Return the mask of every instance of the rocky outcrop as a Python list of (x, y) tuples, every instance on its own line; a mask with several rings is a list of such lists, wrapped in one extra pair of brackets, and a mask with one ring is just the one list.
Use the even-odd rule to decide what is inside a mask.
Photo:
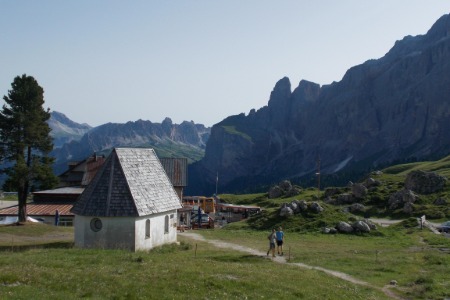
[(405, 190), (402, 190), (392, 194), (389, 198), (388, 202), (389, 208), (390, 210), (394, 210), (398, 208), (407, 207), (406, 210), (407, 211), (412, 208), (411, 207), (411, 203), (412, 205), (418, 198), (418, 196), (412, 191), (407, 189), (403, 189)]
[(272, 186), (269, 190), (268, 195), (269, 199), (277, 198), (282, 197), (290, 197), (298, 195), (301, 193), (302, 189), (299, 187), (291, 184), (291, 182), (287, 180), (282, 180), (278, 185)]
[(308, 204), (305, 200), (293, 200), (292, 202), (288, 203), (283, 203), (280, 207), (280, 211), (279, 215), (282, 217), (285, 217), (309, 211), (316, 214), (320, 213), (325, 209), (317, 202), (313, 202)]
[(421, 170), (417, 170), (409, 173), (405, 180), (405, 188), (409, 189), (417, 193), (422, 194), (430, 194), (442, 191), (446, 184), (446, 178), (434, 172), (426, 172)]
[[(204, 159), (190, 168), (190, 178), (198, 177), (201, 182), (195, 182), (196, 186), (208, 188), (215, 183), (215, 173), (222, 174), (219, 189), (230, 192), (242, 190), (254, 190), (282, 179), (296, 180), (313, 178), (317, 168), (317, 157), (321, 158), (321, 174), (337, 174), (351, 169), (353, 173), (366, 171), (374, 166), (412, 159), (435, 158), (442, 157), (450, 152), (450, 142), (446, 135), (450, 126), (450, 74), (450, 15), (445, 15), (435, 23), (426, 35), (405, 38), (395, 44), (391, 50), (382, 58), (365, 62), (348, 70), (341, 81), (322, 86), (303, 80), (292, 92), (289, 78), (283, 78), (276, 83), (267, 105), (247, 115), (243, 114), (232, 116), (213, 126)], [(203, 191), (197, 190), (197, 195)]]

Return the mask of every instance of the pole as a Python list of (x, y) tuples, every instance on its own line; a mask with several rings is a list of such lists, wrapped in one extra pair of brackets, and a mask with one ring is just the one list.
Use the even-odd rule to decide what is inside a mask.
[(321, 162), (320, 160), (320, 156), (318, 156), (317, 163), (317, 174), (316, 172), (317, 176), (318, 184), (318, 188), (317, 195), (319, 199), (320, 197), (320, 162)]
[(217, 170), (216, 181), (216, 187), (215, 194), (217, 197), (218, 189), (218, 172)]

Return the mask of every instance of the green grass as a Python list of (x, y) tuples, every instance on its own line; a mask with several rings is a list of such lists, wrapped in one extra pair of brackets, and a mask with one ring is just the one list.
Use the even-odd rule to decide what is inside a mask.
[[(405, 228), (402, 223), (388, 228), (379, 228), (379, 235), (347, 235), (343, 234), (329, 235), (311, 232), (302, 234), (285, 230), (286, 236), (284, 251), (285, 255), (293, 263), (299, 262), (332, 270), (343, 272), (380, 288), (388, 284), (392, 280), (397, 280), (399, 285), (396, 293), (408, 298), (421, 299), (442, 299), (450, 296), (450, 282), (447, 275), (450, 270), (450, 255), (446, 249), (450, 249), (450, 239), (415, 228)], [(202, 234), (208, 238), (223, 240), (258, 249), (262, 251), (267, 251), (267, 231), (235, 230), (202, 231)]]
[[(138, 252), (134, 253), (121, 250), (54, 249), (31, 249), (19, 251), (0, 251), (0, 299), (7, 299), (133, 299), (289, 299), (388, 299), (380, 290), (359, 286), (325, 274), (319, 271), (301, 269), (296, 266), (280, 265), (262, 257), (225, 249), (216, 248), (205, 242), (194, 242), (184, 237), (180, 237), (181, 245), (167, 245), (148, 252)], [(15, 228), (10, 227), (12, 234)]]
[(235, 126), (222, 126), (225, 130), (227, 133), (240, 136), (245, 139), (249, 141), (253, 140), (252, 139), (249, 135), (243, 132), (238, 131)]

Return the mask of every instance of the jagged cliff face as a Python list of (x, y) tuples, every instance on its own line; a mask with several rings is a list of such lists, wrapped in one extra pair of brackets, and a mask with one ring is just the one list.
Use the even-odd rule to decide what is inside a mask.
[(395, 161), (413, 159), (436, 158), (450, 153), (450, 15), (445, 15), (436, 22), (426, 35), (413, 37), (409, 36), (400, 41), (381, 59), (368, 61), (347, 71), (342, 80), (322, 87), (312, 82), (302, 81), (292, 93), (289, 78), (282, 78), (275, 86), (267, 106), (246, 115), (232, 116), (213, 126), (204, 159), (191, 167), (189, 190), (193, 193), (210, 193), (215, 189), (217, 171), (219, 175), (219, 186), (222, 192), (247, 189), (252, 185), (269, 184), (283, 179), (298, 178), (316, 172), (316, 159), (320, 156), (322, 172), (330, 174), (351, 169), (361, 171)]
[(153, 147), (160, 157), (186, 157), (190, 162), (199, 160), (203, 157), (205, 146), (210, 134), (210, 128), (207, 128), (203, 125), (190, 122), (184, 122), (178, 125), (172, 123), (171, 119), (167, 118), (161, 123), (153, 123), (149, 121), (139, 120), (135, 122), (128, 122), (124, 124), (110, 123), (99, 126), (92, 129), (83, 135), (79, 141), (74, 140), (68, 143), (63, 144), (60, 148), (54, 149), (51, 155), (56, 158), (54, 170), (57, 175), (66, 170), (68, 161), (76, 161), (84, 159), (94, 153), (100, 154), (107, 153), (114, 147)]

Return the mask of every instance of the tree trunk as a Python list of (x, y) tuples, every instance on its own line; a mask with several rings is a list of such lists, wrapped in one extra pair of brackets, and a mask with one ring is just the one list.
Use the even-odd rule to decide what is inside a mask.
[(27, 200), (27, 193), (22, 190), (19, 190), (18, 193), (18, 222), (26, 222), (27, 218), (27, 206), (26, 208)]

